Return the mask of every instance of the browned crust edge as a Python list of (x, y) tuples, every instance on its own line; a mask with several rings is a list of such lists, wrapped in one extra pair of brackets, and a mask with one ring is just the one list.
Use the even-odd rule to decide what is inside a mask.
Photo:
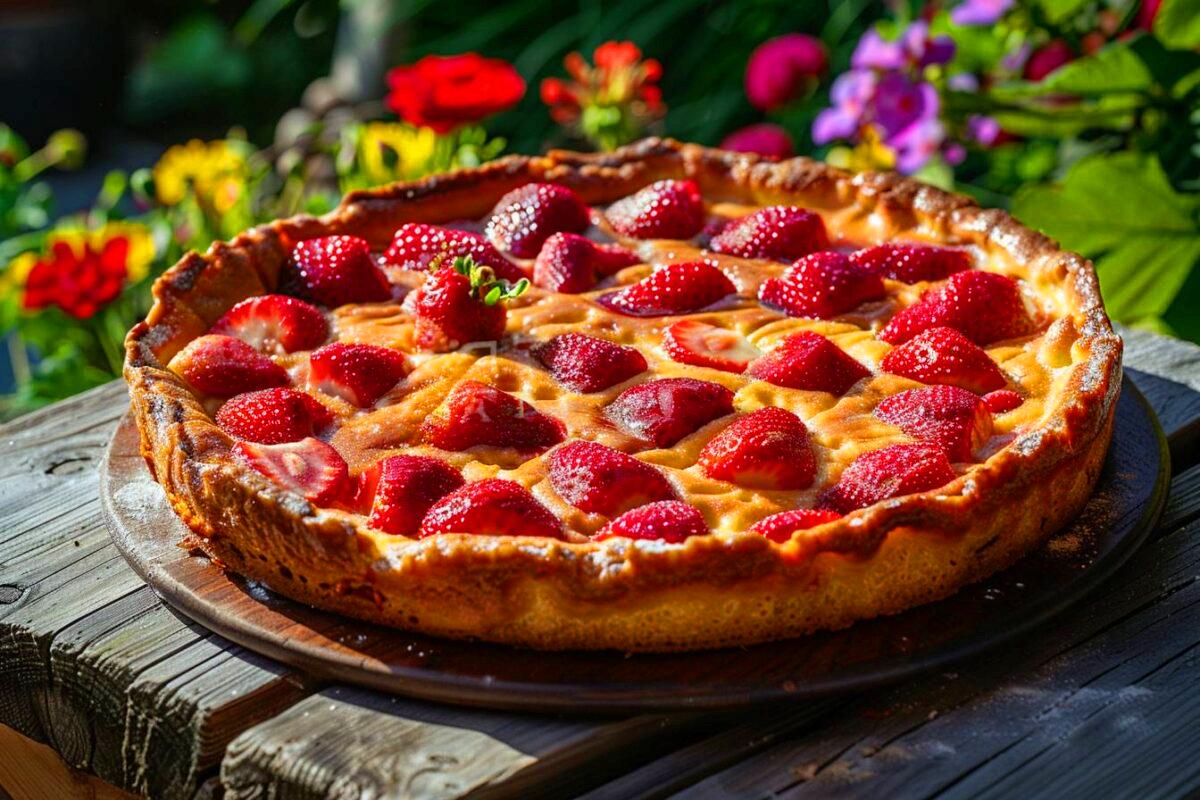
[[(325, 218), (298, 217), (255, 228), (200, 255), (191, 252), (156, 282), (152, 311), (128, 334), (126, 371), (145, 457), (177, 513), (201, 538), (203, 549), (231, 568), (296, 599), (365, 619), (438, 635), (472, 637), (549, 649), (675, 650), (749, 643), (839, 627), (943, 597), (1010, 564), (1068, 521), (1091, 494), (1107, 449), (1120, 381), (1121, 342), (1107, 320), (1092, 264), (1023, 226), (1003, 211), (981, 209), (970, 200), (893, 174), (849, 174), (805, 158), (779, 162), (651, 138), (603, 156), (554, 151), (542, 157), (510, 156), (479, 168), (352, 194)], [(273, 289), (294, 242), (334, 232), (352, 233), (382, 244), (400, 223), (484, 216), (501, 193), (532, 180), (552, 180), (572, 186), (590, 203), (608, 202), (657, 179), (686, 176), (698, 179), (707, 194), (764, 202), (793, 201), (827, 210), (855, 207), (881, 214), (896, 230), (921, 226), (951, 241), (971, 241), (1005, 253), (1035, 274), (1065, 287), (1081, 334), (1074, 346), (1084, 353), (1048, 420), (945, 488), (873, 505), (779, 547), (754, 534), (696, 537), (677, 547), (618, 541), (584, 544), (453, 535), (418, 541), (386, 538), (340, 512), (315, 508), (229, 459), (230, 439), (216, 426), (187, 386), (162, 365), (173, 352), (208, 328), (233, 302)]]

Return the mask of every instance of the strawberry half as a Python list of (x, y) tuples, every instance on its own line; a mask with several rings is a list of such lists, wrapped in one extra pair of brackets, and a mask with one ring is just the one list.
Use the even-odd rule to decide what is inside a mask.
[(936, 445), (923, 443), (893, 445), (860, 455), (844, 470), (838, 482), (822, 496), (822, 506), (846, 513), (895, 497), (936, 489), (949, 483), (956, 477), (944, 450)]
[(881, 366), (885, 371), (928, 384), (949, 384), (980, 394), (1005, 387), (1006, 381), (1003, 373), (986, 352), (957, 330), (945, 327), (927, 329), (886, 354), (881, 361)]
[(802, 331), (786, 336), (775, 348), (752, 363), (746, 371), (750, 376), (787, 388), (815, 391), (824, 391), (839, 396), (843, 395), (859, 380), (870, 375), (868, 369), (845, 353), (826, 337), (811, 331)]
[(241, 461), (267, 477), (283, 488), (298, 493), (316, 505), (329, 505), (342, 500), (349, 495), (351, 484), (346, 463), (334, 448), (325, 442), (310, 437), (296, 442), (277, 444), (264, 444), (241, 441), (234, 444), (233, 453)]
[(513, 448), (525, 451), (539, 451), (564, 440), (565, 428), (560, 422), (539, 412), (532, 406), (518, 398), (477, 381), (463, 381), (448, 395), (442, 407), (426, 420), (422, 428), (422, 441), (444, 450), (461, 451), (478, 445)]
[(759, 297), (762, 302), (778, 308), (789, 316), (828, 319), (850, 311), (866, 302), (886, 297), (886, 291), (880, 276), (865, 271), (843, 254), (830, 251), (822, 251), (802, 257), (786, 270), (780, 278), (767, 278), (760, 286)]
[(559, 232), (581, 232), (590, 225), (588, 208), (574, 191), (564, 186), (548, 183), (530, 183), (508, 192), (498, 201), (486, 226), (487, 237), (501, 250), (507, 251), (520, 258), (534, 258), (550, 235)]
[(362, 238), (345, 235), (334, 235), (299, 242), (293, 250), (292, 261), (300, 282), (309, 297), (331, 308), (351, 303), (383, 302), (392, 299), (391, 285), (370, 254), (369, 244)]
[(1018, 284), (1012, 278), (996, 273), (972, 270), (953, 274), (945, 286), (927, 292), (913, 305), (898, 312), (880, 332), (878, 338), (890, 344), (902, 344), (923, 331), (936, 327), (955, 328), (978, 345), (1029, 334), (1035, 326), (1027, 311)]
[(966, 251), (952, 248), (918, 244), (886, 243), (854, 252), (850, 257), (854, 263), (871, 273), (906, 283), (943, 280), (951, 275), (971, 268), (971, 257)]
[(554, 490), (564, 501), (585, 512), (612, 516), (650, 502), (676, 498), (675, 493), (670, 484), (658, 469), (627, 454), (594, 442), (584, 441), (572, 441), (556, 449), (550, 456), (549, 478)]
[(415, 321), (415, 338), (419, 347), (435, 352), (448, 352), (473, 342), (495, 341), (503, 337), (508, 316), (503, 301), (517, 297), (529, 287), (529, 281), (523, 278), (514, 285), (497, 278), (490, 268), (476, 264), (471, 257), (455, 258), (453, 263), (430, 274), (416, 293), (412, 306)]
[(313, 305), (288, 295), (271, 294), (246, 299), (236, 304), (214, 323), (209, 333), (234, 337), (245, 342), (258, 351), (269, 353), (309, 350), (318, 346), (329, 336), (329, 326), (322, 312)]
[(459, 471), (440, 459), (417, 455), (399, 455), (385, 458), (376, 465), (375, 486), (368, 523), (373, 528), (395, 535), (411, 536), (415, 535), (426, 512), (441, 498), (462, 486), (464, 481)]
[(770, 206), (727, 224), (711, 239), (710, 248), (716, 252), (741, 257), (790, 261), (829, 247), (829, 240), (822, 218), (816, 213), (794, 206)]
[(356, 406), (363, 408), (370, 406), (397, 384), (408, 370), (403, 354), (388, 348), (374, 345), (333, 342), (314, 351), (309, 356), (308, 386), (329, 395), (339, 397)]
[(767, 407), (755, 411), (737, 420), (706, 444), (700, 453), (698, 462), (705, 476), (748, 488), (774, 490), (796, 490), (810, 487), (815, 476), (816, 466), (806, 426), (797, 416), (781, 408)]
[(665, 265), (638, 282), (599, 297), (597, 301), (614, 311), (627, 315), (645, 317), (683, 314), (701, 310), (736, 292), (735, 284), (717, 267), (705, 261), (693, 261)]
[(759, 534), (771, 541), (782, 544), (788, 542), (796, 531), (804, 530), (838, 520), (842, 515), (831, 509), (794, 509), (772, 515), (757, 522), (750, 528), (751, 532)]
[(693, 506), (677, 500), (665, 500), (644, 505), (626, 512), (608, 523), (593, 539), (599, 541), (615, 538), (627, 538), (637, 540), (662, 541), (673, 544), (683, 543), (688, 537), (707, 535), (710, 531), (700, 511)]
[(396, 230), (391, 243), (384, 254), (384, 260), (389, 264), (409, 270), (425, 271), (452, 263), (455, 258), (471, 257), (478, 265), (490, 267), (499, 278), (515, 282), (526, 276), (521, 269), (506, 258), (482, 236), (471, 232), (422, 223), (406, 223)]
[(622, 392), (607, 408), (606, 414), (633, 435), (651, 442), (658, 447), (668, 447), (712, 421), (733, 412), (733, 393), (725, 387), (714, 383), (688, 378), (667, 378), (636, 385)]
[(612, 228), (624, 236), (641, 239), (659, 238), (668, 239), (688, 239), (698, 234), (705, 225), (704, 203), (697, 184), (691, 180), (661, 180), (615, 202), (604, 213)]
[(1015, 391), (1009, 390), (997, 390), (984, 395), (982, 399), (989, 409), (994, 414), (999, 414), (1008, 412), (1017, 408), (1024, 403), (1024, 399), (1020, 394)]
[(627, 380), (646, 370), (648, 365), (643, 355), (632, 347), (621, 345), (599, 338), (577, 333), (568, 333), (556, 336), (547, 342), (533, 348), (532, 353), (551, 373), (558, 382), (567, 388), (580, 393), (600, 391)]
[(464, 485), (437, 501), (424, 516), (417, 536), (422, 538), (443, 533), (460, 533), (502, 536), (530, 536), (559, 539), (563, 536), (561, 522), (523, 486), (508, 480), (492, 478)]
[(289, 384), (289, 376), (283, 368), (245, 342), (229, 336), (209, 334), (196, 338), (170, 360), (168, 368), (185, 379), (191, 386), (201, 393), (218, 397), (228, 397), (250, 391)]
[(676, 362), (741, 374), (746, 366), (761, 354), (757, 348), (737, 332), (721, 328), (694, 320), (682, 320), (669, 326), (664, 334), (663, 347), (667, 354)]
[(311, 395), (291, 388), (279, 387), (240, 394), (230, 399), (221, 406), (215, 417), (217, 423), (228, 434), (239, 439), (265, 444), (278, 444), (297, 441), (315, 435), (332, 422), (333, 418), (329, 410)]
[(898, 427), (912, 438), (941, 445), (952, 461), (972, 461), (974, 450), (986, 441), (992, 430), (992, 419), (987, 407), (981, 398), (969, 391), (955, 386), (939, 386), (905, 391), (885, 399), (876, 406), (874, 414), (878, 419)]
[(547, 239), (534, 262), (533, 282), (536, 286), (553, 291), (575, 294), (587, 291), (593, 287), (601, 276), (608, 275), (641, 261), (636, 255), (617, 245), (599, 245), (584, 236), (572, 233), (557, 233)]

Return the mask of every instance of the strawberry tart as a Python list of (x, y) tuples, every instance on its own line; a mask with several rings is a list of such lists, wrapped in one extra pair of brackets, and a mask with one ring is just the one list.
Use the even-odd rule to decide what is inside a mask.
[(682, 650), (747, 644), (831, 629), (934, 601), (1008, 566), (1070, 520), (1087, 500), (1104, 462), (1120, 380), (1121, 343), (1105, 314), (1092, 265), (996, 210), (895, 175), (845, 173), (808, 159), (776, 160), (648, 139), (608, 155), (552, 152), (352, 194), (328, 216), (281, 220), (184, 258), (155, 283), (153, 310), (128, 336), (126, 373), (146, 461), (192, 534), (187, 543), (226, 568), (307, 604), (411, 631), (550, 649)]

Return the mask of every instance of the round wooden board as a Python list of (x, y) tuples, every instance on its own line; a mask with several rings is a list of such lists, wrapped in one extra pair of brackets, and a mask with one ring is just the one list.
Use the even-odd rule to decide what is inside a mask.
[(1029, 629), (1086, 595), (1127, 559), (1155, 525), (1166, 498), (1169, 476), (1167, 446), (1156, 418), (1139, 391), (1126, 378), (1118, 406), (1113, 442), (1095, 494), (1075, 523), (1011, 569), (942, 601), (895, 616), (860, 623), (846, 630), (746, 648), (666, 655), (629, 655), (618, 653), (544, 653), (481, 643), (442, 640), (365, 623), (298, 604), (217, 568), (205, 557), (191, 554), (177, 545), (187, 532), (139, 456), (136, 428), (127, 414), (116, 432), (101, 470), (101, 501), (113, 539), (130, 564), (166, 602), (204, 626), (248, 648), (319, 677), (437, 701), (509, 709), (582, 713), (712, 709), (843, 693), (905, 678), (995, 646)]

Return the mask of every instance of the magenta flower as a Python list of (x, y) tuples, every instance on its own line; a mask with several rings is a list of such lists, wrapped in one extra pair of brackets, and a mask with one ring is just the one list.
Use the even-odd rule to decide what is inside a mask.
[(773, 110), (806, 94), (826, 70), (828, 62), (824, 46), (818, 39), (804, 34), (793, 33), (770, 39), (757, 47), (748, 61), (745, 76), (745, 90), (748, 98), (753, 105), (763, 111)]
[(728, 135), (719, 145), (723, 149), (738, 152), (752, 153), (775, 158), (791, 158), (794, 154), (794, 146), (790, 135), (780, 126), (768, 123), (759, 123), (742, 128)]
[(839, 76), (834, 82), (831, 88), (832, 107), (821, 111), (814, 121), (812, 131), (814, 142), (820, 146), (836, 139), (846, 139), (854, 136), (863, 122), (868, 106), (874, 98), (878, 79), (873, 72), (865, 70), (851, 70)]
[(999, 140), (1002, 130), (998, 122), (992, 117), (981, 115), (971, 115), (967, 121), (967, 131), (972, 138), (984, 147), (991, 147)]
[(965, 0), (951, 12), (951, 20), (955, 25), (966, 26), (991, 25), (998, 21), (1014, 5), (1014, 0)]
[(893, 72), (885, 75), (878, 84), (875, 94), (871, 121), (877, 124), (884, 132), (886, 140), (916, 123), (931, 120), (936, 121), (940, 110), (940, 102), (936, 88), (928, 82), (914, 82), (901, 73)]

